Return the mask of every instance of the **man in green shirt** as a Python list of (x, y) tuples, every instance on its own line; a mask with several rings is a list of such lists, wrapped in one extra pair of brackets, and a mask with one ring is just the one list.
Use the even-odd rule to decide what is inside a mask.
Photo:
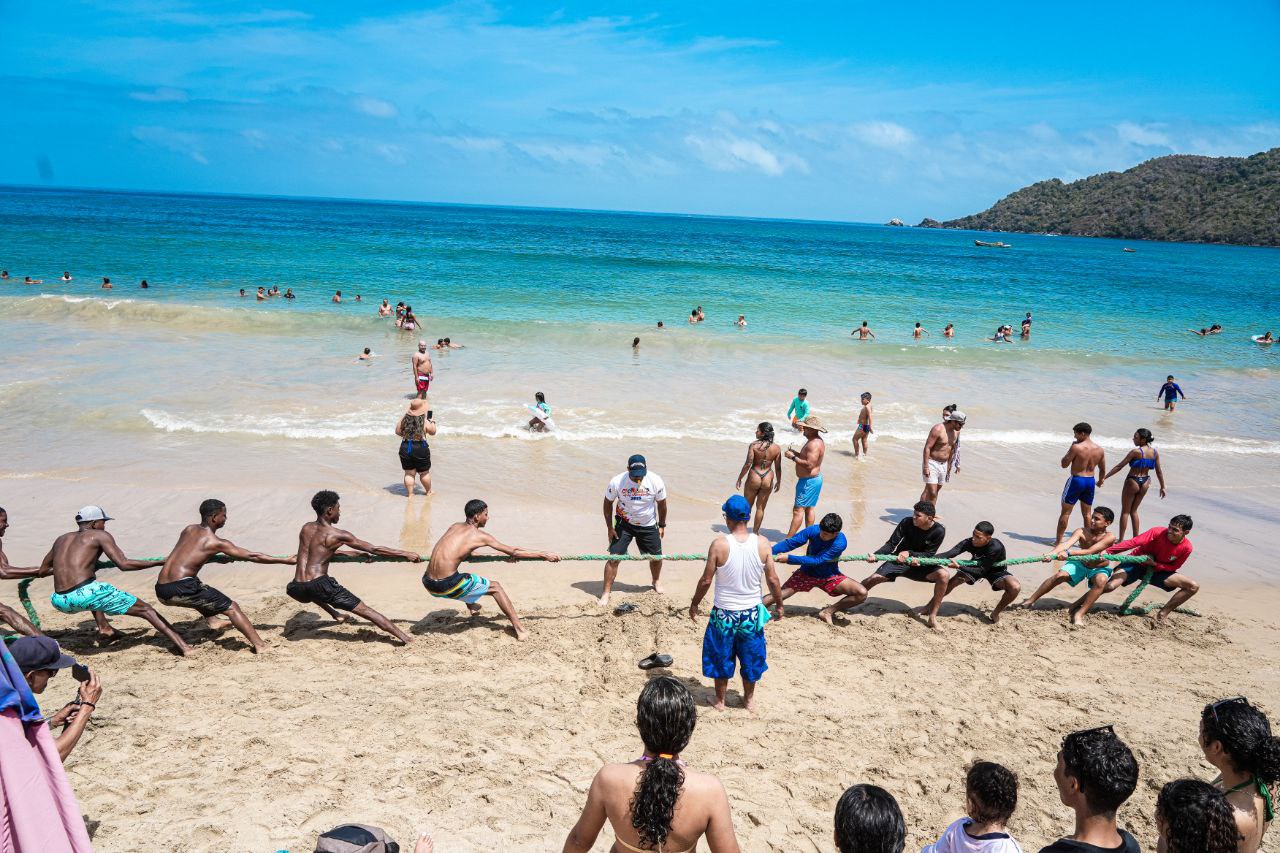
[(797, 395), (791, 403), (787, 413), (793, 429), (799, 430), (798, 423), (808, 417), (810, 410), (810, 405), (807, 400), (807, 390), (804, 388), (800, 388)]

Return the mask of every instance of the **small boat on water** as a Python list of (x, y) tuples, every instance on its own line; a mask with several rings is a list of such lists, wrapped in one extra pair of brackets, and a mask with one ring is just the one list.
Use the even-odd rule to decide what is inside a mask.
[(1122, 251), (1126, 253), (1135, 253), (1136, 251), (1135, 249), (1127, 247), (1124, 247)]
[(975, 246), (980, 247), (1010, 248), (1010, 244), (998, 241), (994, 242), (988, 242), (974, 239)]

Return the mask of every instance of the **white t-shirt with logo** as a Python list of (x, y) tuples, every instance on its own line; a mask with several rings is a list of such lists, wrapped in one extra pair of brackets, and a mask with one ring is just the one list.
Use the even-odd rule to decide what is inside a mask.
[(636, 527), (652, 527), (658, 523), (657, 501), (667, 499), (664, 481), (657, 475), (649, 471), (640, 483), (636, 483), (626, 471), (611, 480), (605, 492), (605, 500), (616, 501), (615, 515)]

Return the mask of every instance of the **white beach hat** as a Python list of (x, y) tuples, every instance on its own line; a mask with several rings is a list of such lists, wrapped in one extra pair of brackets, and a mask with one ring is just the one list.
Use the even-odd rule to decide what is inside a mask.
[(961, 424), (965, 424), (967, 417), (962, 411), (956, 410), (950, 413), (947, 417), (948, 420)]
[(108, 521), (113, 519), (99, 506), (91, 505), (80, 508), (76, 515), (76, 520), (78, 523), (98, 521)]

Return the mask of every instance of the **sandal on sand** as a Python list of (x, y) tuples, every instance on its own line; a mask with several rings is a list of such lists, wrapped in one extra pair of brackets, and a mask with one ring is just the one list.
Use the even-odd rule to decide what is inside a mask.
[(673, 662), (673, 658), (668, 655), (655, 653), (644, 659), (638, 663), (638, 667), (643, 670), (649, 670), (655, 668), (667, 668), (671, 666)]
[(630, 602), (625, 602), (614, 609), (614, 615), (623, 615), (634, 612), (637, 609), (635, 604)]

